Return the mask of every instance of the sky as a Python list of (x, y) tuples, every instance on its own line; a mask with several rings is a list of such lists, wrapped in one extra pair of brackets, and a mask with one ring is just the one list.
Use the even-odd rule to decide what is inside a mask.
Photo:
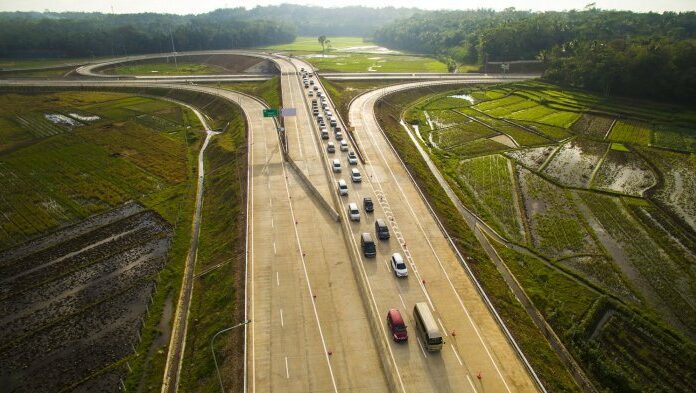
[[(426, 2), (419, 0), (398, 0), (388, 3), (383, 0), (305, 0), (295, 1), (251, 0), (240, 2), (221, 0), (93, 0), (86, 1), (71, 0), (0, 0), (0, 11), (41, 11), (48, 10), (56, 12), (69, 11), (130, 13), (149, 12), (184, 14), (196, 14), (208, 12), (218, 8), (239, 7), (252, 8), (258, 5), (275, 5), (283, 3), (295, 3), (305, 5), (317, 5), (326, 7), (356, 5), (382, 7), (386, 5), (432, 9), (454, 9), (491, 8), (499, 10), (509, 7), (514, 7), (521, 10), (532, 10), (536, 11), (582, 9), (593, 0), (430, 0)], [(595, 0), (596, 8), (628, 10), (640, 12), (653, 11), (657, 12), (670, 11), (696, 11), (696, 0)]]

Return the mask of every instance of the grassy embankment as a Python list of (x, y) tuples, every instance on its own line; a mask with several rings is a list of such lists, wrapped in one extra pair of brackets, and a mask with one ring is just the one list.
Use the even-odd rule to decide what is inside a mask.
[(279, 108), (281, 105), (281, 94), (280, 77), (276, 76), (264, 82), (236, 82), (232, 83), (228, 82), (215, 84), (216, 86), (224, 89), (242, 92), (256, 97), (261, 99), (272, 108)]
[[(655, 310), (655, 304), (643, 300), (654, 290), (668, 303), (681, 308), (678, 317), (688, 326), (691, 317), (683, 297), (693, 292), (694, 279), (687, 268), (694, 257), (688, 250), (695, 237), (668, 208), (670, 189), (677, 183), (676, 176), (690, 185), (694, 178), (685, 175), (696, 161), (687, 154), (654, 148), (691, 150), (687, 131), (695, 116), (686, 109), (617, 100), (606, 100), (577, 91), (563, 91), (547, 84), (531, 82), (498, 86), (482, 90), (472, 88), (445, 92), (400, 93), (387, 98), (392, 105), (383, 105), (381, 118), (390, 138), (436, 203), (439, 190), (432, 194), (434, 180), (428, 173), (420, 174), (422, 165), (402, 128), (395, 122), (405, 107), (408, 122), (419, 125), (423, 143), (462, 201), (506, 238), (527, 248), (539, 257), (522, 255), (501, 246), (498, 251), (537, 307), (596, 385), (615, 390), (630, 391), (646, 386), (680, 392), (693, 382), (694, 347), (661, 318), (671, 310)], [(555, 173), (551, 168), (581, 168), (583, 164), (550, 165), (562, 156), (551, 152), (571, 135), (582, 157), (594, 157), (600, 168), (616, 154), (600, 159), (601, 153), (621, 140), (620, 160), (611, 162), (612, 168), (648, 168), (633, 151), (640, 151), (665, 180), (649, 200), (624, 197), (630, 188), (597, 194), (583, 190), (577, 198), (562, 182), (577, 173)], [(628, 256), (628, 261), (615, 261), (588, 222), (588, 217), (578, 202), (579, 198)], [(482, 263), (473, 266), (503, 315), (511, 315), (491, 277), (482, 273)], [(531, 344), (522, 346), (544, 379), (554, 385), (555, 375), (546, 373)], [(445, 204), (435, 203), (449, 230), (457, 233), (457, 224), (447, 221), (452, 212)], [(682, 142), (666, 146), (657, 144), (662, 133), (673, 135), (677, 127)], [(627, 263), (639, 272), (649, 284), (628, 280), (623, 272)], [(522, 148), (511, 147), (487, 138), (504, 134), (518, 141)], [(631, 126), (610, 131), (611, 120), (621, 114)], [(687, 210), (694, 195), (686, 193), (675, 204)], [(476, 103), (448, 97), (455, 94), (470, 94)], [(524, 324), (511, 325), (514, 335), (526, 337), (519, 330)], [(671, 283), (674, 288), (662, 288), (663, 283)], [(675, 235), (671, 242), (666, 227)]]

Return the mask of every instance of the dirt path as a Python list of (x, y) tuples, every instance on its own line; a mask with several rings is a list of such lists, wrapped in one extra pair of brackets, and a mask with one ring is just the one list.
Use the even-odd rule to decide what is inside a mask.
[(212, 137), (219, 133), (211, 130), (204, 116), (196, 109), (188, 105), (178, 102), (193, 111), (199, 119), (206, 131), (206, 138), (199, 152), (198, 161), (198, 174), (195, 209), (192, 225), (192, 232), (191, 243), (185, 264), (180, 295), (177, 303), (175, 316), (173, 321), (172, 332), (162, 386), (162, 392), (175, 392), (177, 389), (184, 353), (190, 304), (192, 296), (194, 274), (197, 257), (197, 250), (200, 231), (205, 173), (204, 163), (205, 151)]

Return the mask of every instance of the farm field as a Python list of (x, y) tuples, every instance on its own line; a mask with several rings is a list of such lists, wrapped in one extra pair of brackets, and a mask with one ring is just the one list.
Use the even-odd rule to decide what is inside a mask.
[(114, 374), (117, 383), (127, 372), (123, 367), (105, 368), (131, 355), (133, 346), (138, 343), (141, 320), (147, 314), (156, 276), (165, 264), (173, 228), (157, 214), (134, 203), (128, 203), (108, 212), (33, 241), (29, 247), (25, 246), (0, 253), (0, 270), (3, 276), (0, 303), (4, 313), (0, 323), (4, 333), (0, 342), (0, 363), (5, 381), (12, 381), (6, 388), (40, 391), (59, 390), (80, 382), (110, 390), (115, 384), (103, 375)]
[[(389, 138), (407, 155), (401, 157), (414, 169), (421, 166), (406, 146), (413, 142), (401, 139), (402, 128), (395, 126), (381, 113), (399, 114), (420, 133), (422, 143), (463, 204), (473, 211), (508, 243), (495, 248), (534, 303), (596, 385), (625, 392), (636, 386), (652, 386), (659, 390), (681, 392), (686, 385), (669, 375), (669, 387), (645, 381), (662, 377), (665, 370), (654, 353), (660, 353), (676, 369), (685, 370), (695, 365), (696, 285), (691, 268), (696, 261), (696, 182), (696, 156), (690, 151), (696, 123), (691, 109), (631, 100), (609, 99), (536, 81), (435, 91), (405, 92), (382, 98), (391, 104), (379, 106), (378, 115)], [(507, 146), (488, 138), (510, 135), (520, 146)], [(439, 214), (448, 215), (438, 197), (432, 197)], [(433, 190), (427, 175), (420, 174), (417, 181)], [(502, 169), (505, 161), (512, 163), (512, 177)], [(473, 98), (460, 101), (450, 98), (455, 94)], [(490, 275), (482, 279), (485, 287), (494, 281)], [(458, 230), (456, 224), (444, 224), (450, 230)], [(401, 105), (401, 114), (391, 106)], [(696, 378), (687, 372), (686, 381)], [(475, 248), (470, 243), (464, 251)]]
[(471, 199), (477, 203), (478, 211), (482, 216), (486, 217), (509, 238), (517, 242), (524, 243), (525, 239), (524, 231), (519, 220), (520, 212), (516, 198), (516, 187), (512, 174), (512, 167), (508, 159), (500, 155), (491, 155), (462, 161), (458, 169), (461, 180), (467, 192), (471, 194)]
[[(322, 48), (318, 41), (318, 37), (314, 36), (299, 36), (291, 43), (263, 47), (263, 49), (267, 49), (291, 51), (321, 52)], [(335, 50), (355, 47), (374, 46), (374, 43), (366, 42), (363, 37), (333, 36), (327, 36), (331, 44), (331, 48)]]
[(412, 73), (419, 72), (447, 72), (447, 66), (443, 63), (435, 59), (427, 57), (407, 55), (377, 54), (355, 53), (344, 53), (333, 52), (324, 56), (321, 54), (311, 54), (298, 56), (309, 62), (321, 72), (408, 72)]

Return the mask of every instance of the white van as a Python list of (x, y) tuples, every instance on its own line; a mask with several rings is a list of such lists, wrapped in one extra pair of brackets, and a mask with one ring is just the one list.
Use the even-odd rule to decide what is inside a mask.
[(353, 182), (357, 183), (362, 181), (362, 178), (360, 173), (358, 169), (356, 168), (352, 168), (351, 173), (351, 178)]
[(348, 195), (348, 190), (347, 183), (342, 179), (341, 179), (337, 181), (338, 190), (340, 195), (345, 196), (343, 195)]
[(356, 203), (349, 203), (348, 208), (348, 213), (351, 221), (360, 221), (360, 215), (358, 207)]
[(332, 162), (332, 166), (333, 172), (338, 173), (342, 172), (341, 171), (341, 164), (339, 160), (338, 159), (334, 159)]

